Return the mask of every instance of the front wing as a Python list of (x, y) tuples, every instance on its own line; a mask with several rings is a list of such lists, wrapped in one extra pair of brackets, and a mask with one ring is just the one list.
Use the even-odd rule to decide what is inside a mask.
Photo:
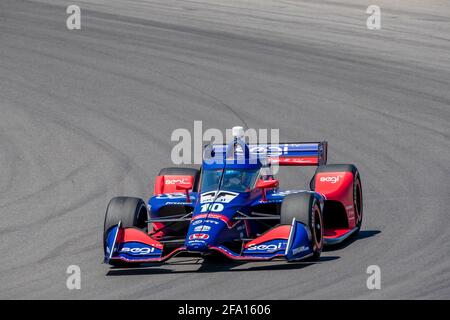
[[(243, 244), (241, 252), (237, 253), (220, 244), (208, 245), (207, 251), (197, 252), (195, 253), (205, 253), (218, 252), (233, 260), (244, 261), (260, 261), (271, 260), (277, 258), (283, 258), (289, 261), (301, 260), (311, 256), (313, 252), (310, 233), (305, 225), (293, 219), (292, 225), (280, 225), (273, 228), (256, 238)], [(138, 229), (132, 228), (122, 228), (120, 223), (109, 231), (105, 242), (104, 261), (112, 265), (119, 263), (144, 263), (163, 262), (176, 255), (183, 252), (189, 252), (184, 245), (165, 253), (163, 244), (149, 236), (148, 234)]]

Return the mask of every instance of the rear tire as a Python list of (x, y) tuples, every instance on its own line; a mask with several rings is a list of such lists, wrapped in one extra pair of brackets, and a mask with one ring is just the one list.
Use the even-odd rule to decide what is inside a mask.
[(363, 216), (363, 198), (361, 181), (360, 176), (358, 171), (356, 171), (356, 173), (354, 177), (354, 195), (353, 197), (355, 214), (356, 224), (357, 230), (353, 233), (355, 234), (352, 235), (357, 236), (360, 230), (362, 224)]
[(323, 247), (324, 242), (323, 237), (323, 219), (319, 201), (312, 193), (298, 193), (296, 194), (291, 194), (286, 196), (283, 201), (281, 206), (280, 219), (280, 224), (292, 224), (293, 218), (304, 224), (310, 229), (311, 239), (313, 246), (313, 254), (310, 260), (319, 260)]
[(104, 249), (106, 246), (106, 241), (109, 230), (115, 226), (120, 222), (123, 228), (135, 227), (144, 231), (147, 227), (148, 213), (147, 207), (144, 201), (140, 198), (128, 197), (114, 197), (109, 203), (106, 211), (104, 223), (104, 232), (103, 237)]

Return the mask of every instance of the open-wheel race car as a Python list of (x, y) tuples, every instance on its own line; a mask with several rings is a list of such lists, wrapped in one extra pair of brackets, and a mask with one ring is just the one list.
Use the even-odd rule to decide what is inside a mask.
[[(269, 260), (279, 258), (291, 261), (306, 259), (318, 260), (324, 245), (336, 244), (357, 233), (362, 224), (363, 206), (360, 174), (353, 164), (337, 164), (327, 165), (327, 142), (290, 143), (249, 145), (244, 142), (242, 127), (234, 127), (233, 131), (234, 141), (227, 145), (210, 145), (206, 147), (201, 169), (185, 168), (166, 168), (161, 170), (154, 183), (154, 194), (146, 203), (141, 199), (133, 197), (115, 197), (108, 204), (104, 224), (104, 262), (122, 266), (165, 261), (181, 253), (209, 258), (219, 254), (234, 260), (247, 261)], [(281, 190), (272, 170), (275, 163), (280, 166), (318, 166), (310, 182), (310, 190)]]

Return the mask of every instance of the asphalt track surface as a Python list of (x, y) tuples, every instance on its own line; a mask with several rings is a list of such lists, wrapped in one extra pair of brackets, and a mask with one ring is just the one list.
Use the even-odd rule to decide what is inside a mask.
[[(365, 28), (367, 1), (185, 1), (31, 1), (5, 0), (0, 1), (0, 253), (0, 298), (32, 298), (257, 299), (352, 298), (383, 299), (416, 298), (450, 298), (450, 218), (449, 214), (450, 142), (450, 4), (446, 1), (377, 1), (382, 9), (382, 30), (372, 31)], [(225, 129), (240, 124), (250, 128), (280, 128), (281, 141), (329, 140), (329, 163), (355, 163), (363, 179), (365, 207), (363, 227), (359, 238), (324, 254), (317, 264), (277, 262), (237, 264), (204, 264), (195, 259), (179, 258), (166, 265), (131, 271), (111, 271), (102, 263), (101, 235), (105, 207), (110, 198), (120, 194), (149, 198), (153, 178), (161, 168), (170, 165), (171, 132), (178, 128), (193, 129), (193, 120), (203, 120), (203, 127)], [(294, 169), (280, 174), (283, 187), (305, 187), (309, 170)], [(78, 3), (82, 10), (82, 30), (66, 30), (66, 5)], [(79, 264), (82, 274), (81, 290), (66, 289), (66, 266)], [(370, 264), (381, 267), (382, 290), (368, 290), (366, 269)]]

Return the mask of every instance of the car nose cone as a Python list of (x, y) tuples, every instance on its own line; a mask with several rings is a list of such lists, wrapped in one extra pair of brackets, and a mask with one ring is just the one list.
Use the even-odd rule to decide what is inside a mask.
[(186, 245), (186, 249), (189, 251), (199, 252), (203, 252), (207, 250), (208, 248), (208, 244), (204, 241), (199, 241), (197, 242), (190, 242)]

